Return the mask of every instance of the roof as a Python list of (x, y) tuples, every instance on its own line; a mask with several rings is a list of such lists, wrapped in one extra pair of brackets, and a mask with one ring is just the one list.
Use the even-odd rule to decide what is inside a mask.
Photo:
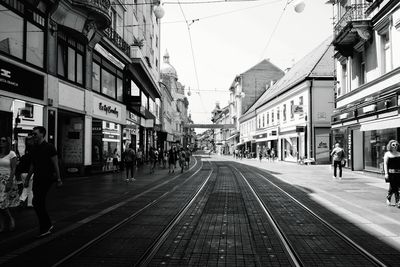
[(315, 78), (334, 77), (333, 47), (332, 44), (332, 37), (330, 36), (317, 47), (301, 59), (279, 80), (272, 86), (248, 109), (244, 115), (253, 111), (260, 106), (279, 95), (289, 90), (300, 82), (310, 78)]

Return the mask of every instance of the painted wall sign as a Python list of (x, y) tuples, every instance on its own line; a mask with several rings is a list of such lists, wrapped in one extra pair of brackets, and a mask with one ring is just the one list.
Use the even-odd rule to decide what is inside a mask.
[(38, 99), (43, 100), (44, 96), (44, 76), (27, 70), (23, 68), (17, 66), (4, 61), (0, 60), (0, 89), (6, 91), (30, 97)]

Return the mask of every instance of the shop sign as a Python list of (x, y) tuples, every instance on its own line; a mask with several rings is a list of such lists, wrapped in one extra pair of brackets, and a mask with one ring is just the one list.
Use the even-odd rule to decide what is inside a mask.
[(105, 104), (104, 105), (101, 101), (99, 104), (99, 110), (105, 111), (105, 112), (108, 116), (108, 113), (115, 114), (117, 118), (119, 113), (116, 107), (113, 107), (109, 105)]
[(116, 118), (120, 119), (119, 118), (122, 110), (120, 106), (109, 101), (93, 96), (93, 113), (96, 115), (115, 119)]
[(138, 121), (138, 116), (131, 112), (129, 112), (129, 119), (137, 123)]
[(119, 136), (117, 135), (107, 134), (103, 134), (103, 138), (110, 139), (119, 139)]
[(261, 134), (253, 136), (254, 139), (266, 138), (267, 137), (267, 133), (263, 134)]
[(44, 96), (44, 76), (38, 74), (19, 67), (1, 60), (0, 61), (0, 86), (1, 90), (2, 90), (22, 95), (38, 99), (43, 100)]

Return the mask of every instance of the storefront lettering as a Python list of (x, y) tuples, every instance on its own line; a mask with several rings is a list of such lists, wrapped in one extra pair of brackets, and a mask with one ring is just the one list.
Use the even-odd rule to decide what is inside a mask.
[(102, 103), (101, 101), (99, 104), (99, 110), (105, 111), (107, 115), (108, 114), (111, 113), (116, 115), (118, 117), (119, 112), (118, 111), (116, 107), (112, 108), (112, 107)]

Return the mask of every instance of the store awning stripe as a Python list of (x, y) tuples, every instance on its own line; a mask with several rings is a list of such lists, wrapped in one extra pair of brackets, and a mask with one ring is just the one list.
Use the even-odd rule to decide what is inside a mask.
[(388, 119), (387, 118), (379, 120), (376, 120), (372, 122), (361, 124), (361, 126), (360, 131), (364, 131), (381, 130), (385, 129), (396, 128), (400, 127), (400, 118), (398, 115), (397, 117)]

